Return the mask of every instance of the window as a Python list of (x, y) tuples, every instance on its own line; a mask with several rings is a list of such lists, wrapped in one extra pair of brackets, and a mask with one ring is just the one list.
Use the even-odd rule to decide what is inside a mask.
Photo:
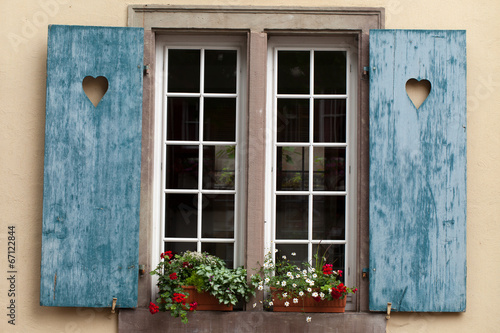
[(305, 261), (313, 262), (315, 255), (324, 256), (334, 264), (335, 269), (345, 271), (344, 277), (351, 286), (355, 284), (356, 240), (356, 118), (357, 111), (356, 86), (357, 60), (351, 38), (314, 37), (270, 37), (268, 51), (268, 121), (272, 126), (272, 134), (268, 141), (268, 184), (267, 195), (269, 199), (268, 220), (272, 221), (266, 232), (271, 241), (267, 246), (278, 258), (284, 255), (299, 264)]
[(156, 233), (158, 244), (157, 254), (169, 250), (176, 253), (188, 250), (205, 251), (223, 258), (229, 266), (242, 265), (241, 244), (241, 204), (244, 186), (243, 181), (245, 158), (242, 150), (244, 98), (242, 91), (245, 63), (243, 38), (231, 36), (205, 37), (163, 35), (157, 42), (157, 57), (162, 65), (157, 68), (163, 80), (159, 87), (157, 117), (161, 122), (158, 139), (162, 157), (156, 167), (161, 184), (156, 193), (160, 211), (157, 216)]

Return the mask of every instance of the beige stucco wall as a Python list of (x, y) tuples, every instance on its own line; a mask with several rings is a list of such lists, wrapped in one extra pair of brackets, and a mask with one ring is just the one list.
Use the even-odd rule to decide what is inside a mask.
[[(496, 0), (471, 1), (467, 0), (422, 0), (418, 1), (392, 0), (369, 1), (365, 0), (285, 0), (234, 0), (138, 1), (106, 0), (18, 0), (2, 2), (0, 22), (0, 218), (2, 222), (0, 232), (0, 310), (0, 332), (113, 332), (117, 330), (117, 316), (111, 314), (109, 310), (45, 308), (39, 306), (39, 293), (45, 105), (45, 67), (48, 24), (69, 24), (125, 26), (127, 22), (127, 4), (159, 4), (297, 6), (361, 6), (382, 7), (386, 8), (386, 28), (441, 29), (467, 29), (468, 93), (468, 196), (467, 257), (468, 261), (467, 296), (467, 312), (462, 314), (392, 314), (387, 332), (495, 332), (500, 325), (497, 309), (500, 305), (500, 204), (500, 110), (500, 61), (500, 2)], [(7, 324), (8, 302), (7, 225), (16, 225), (16, 256), (17, 260), (16, 301), (16, 326)]]

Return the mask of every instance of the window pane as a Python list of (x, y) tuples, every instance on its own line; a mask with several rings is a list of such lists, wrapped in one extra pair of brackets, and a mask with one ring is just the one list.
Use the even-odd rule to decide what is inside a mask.
[(309, 99), (279, 99), (277, 107), (277, 142), (309, 142)]
[(308, 196), (282, 195), (278, 195), (276, 198), (276, 239), (307, 239), (308, 229)]
[(165, 194), (165, 237), (178, 237), (195, 238), (197, 235), (197, 194)]
[(319, 147), (315, 147), (313, 151), (314, 167), (313, 189), (321, 191), (345, 191), (345, 168), (346, 148)]
[(169, 97), (167, 104), (167, 140), (184, 140), (197, 141), (199, 136), (199, 98), (189, 98)]
[(335, 100), (322, 99), (314, 101), (314, 142), (329, 142), (346, 143), (346, 100)]
[(200, 92), (200, 50), (176, 50), (170, 49), (168, 52), (168, 92), (176, 92), (193, 93)]
[[(301, 267), (303, 263), (308, 261), (308, 246), (305, 244), (276, 244), (276, 249), (279, 251), (275, 255), (276, 261), (274, 262), (278, 262), (282, 260), (287, 260), (291, 263), (300, 267)], [(286, 256), (286, 259), (283, 259), (283, 256)], [(291, 272), (295, 274), (298, 272)], [(293, 252), (296, 255), (292, 255)]]
[(203, 155), (203, 189), (235, 189), (235, 152), (236, 146), (232, 145), (228, 145), (226, 146), (204, 146)]
[(197, 243), (195, 242), (165, 242), (165, 249), (163, 250), (167, 251), (169, 250), (171, 251), (175, 254), (179, 254), (186, 251), (197, 251)]
[(345, 196), (313, 196), (313, 239), (338, 240), (345, 240)]
[(205, 74), (204, 91), (210, 93), (236, 93), (236, 81), (237, 59), (237, 50), (207, 50), (205, 53)]
[(234, 142), (235, 140), (236, 126), (235, 128), (236, 120), (236, 98), (206, 98), (204, 101), (204, 140), (209, 141), (229, 141)]
[(179, 146), (175, 145), (166, 146), (166, 166), (165, 170), (166, 174), (166, 189), (194, 189), (198, 188), (198, 167), (199, 153), (198, 155), (199, 146), (195, 145), (183, 145)]
[(313, 254), (318, 253), (318, 256), (321, 260), (321, 257), (325, 257), (325, 263), (332, 264), (335, 271), (339, 270), (343, 271), (342, 277), (338, 277), (340, 281), (344, 282), (345, 272), (344, 273), (345, 267), (345, 245), (341, 244), (320, 244), (316, 245), (313, 245)]
[(276, 187), (278, 191), (288, 191), (295, 190), (297, 191), (308, 190), (309, 174), (309, 147), (277, 147), (277, 182)]
[(314, 94), (346, 94), (346, 51), (314, 51)]
[(202, 196), (202, 237), (207, 238), (233, 238), (234, 234), (234, 194), (211, 194)]
[(278, 51), (278, 94), (309, 94), (310, 70), (310, 51)]
[(208, 252), (208, 253), (219, 257), (225, 261), (228, 268), (233, 268), (234, 262), (234, 243), (202, 243), (202, 252)]

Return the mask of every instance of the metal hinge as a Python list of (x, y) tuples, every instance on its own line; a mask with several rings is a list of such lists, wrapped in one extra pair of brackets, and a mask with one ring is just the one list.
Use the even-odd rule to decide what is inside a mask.
[(146, 64), (145, 66), (144, 64), (143, 71), (144, 75), (149, 75), (150, 73), (150, 64)]
[(369, 76), (370, 68), (368, 66), (364, 66), (363, 68), (362, 77), (367, 79)]

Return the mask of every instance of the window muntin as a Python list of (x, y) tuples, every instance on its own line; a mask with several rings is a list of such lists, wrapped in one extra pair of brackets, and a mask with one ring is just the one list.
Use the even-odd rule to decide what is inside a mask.
[(163, 88), (162, 168), (160, 232), (161, 237), (160, 252), (167, 250), (178, 252), (188, 250), (207, 251), (222, 258), (231, 266), (236, 265), (239, 234), (237, 221), (240, 197), (240, 185), (241, 154), (239, 150), (241, 99), (240, 75), (241, 71), (242, 52), (240, 46), (217, 45), (209, 42), (205, 47), (197, 45), (166, 45), (163, 49)]
[(356, 110), (354, 80), (350, 68), (356, 65), (355, 56), (350, 47), (340, 48), (325, 47), (328, 43), (315, 43), (308, 47), (306, 43), (288, 40), (281, 42), (276, 38), (269, 47), (270, 100), (268, 104), (272, 110), (272, 137), (269, 167), (271, 171), (270, 184), (271, 202), (268, 211), (271, 222), (269, 249), (279, 257), (285, 255), (297, 263), (312, 260), (314, 254), (326, 254), (335, 267), (349, 273), (350, 267), (355, 267), (355, 209), (356, 205), (355, 178), (351, 167), (355, 162), (355, 114)]

